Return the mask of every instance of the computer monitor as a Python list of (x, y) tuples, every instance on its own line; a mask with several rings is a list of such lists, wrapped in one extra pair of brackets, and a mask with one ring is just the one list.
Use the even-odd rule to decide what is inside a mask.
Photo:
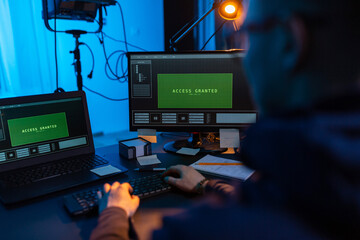
[(257, 121), (257, 112), (252, 101), (251, 92), (242, 67), (242, 60), (245, 54), (242, 50), (224, 51), (180, 52), (171, 53), (159, 52), (134, 52), (128, 53), (129, 79), (129, 101), (130, 131), (146, 128), (164, 132), (217, 132), (222, 128), (244, 128)]

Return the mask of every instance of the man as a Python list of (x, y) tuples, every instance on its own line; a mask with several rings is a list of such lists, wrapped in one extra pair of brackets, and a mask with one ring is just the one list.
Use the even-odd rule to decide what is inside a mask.
[[(256, 171), (256, 176), (240, 185), (234, 190), (232, 186), (213, 180), (208, 181), (192, 168), (184, 166), (174, 166), (165, 173), (165, 180), (185, 191), (203, 191), (210, 196), (206, 204), (196, 207), (178, 216), (164, 219), (163, 228), (153, 234), (154, 239), (360, 239), (360, 71), (359, 0), (251, 0), (247, 16), (243, 28), (248, 36), (250, 46), (244, 63), (261, 115), (259, 122), (250, 128), (241, 149), (241, 160)], [(133, 215), (139, 204), (139, 199), (129, 194), (131, 187), (127, 184), (115, 183), (111, 186), (105, 185), (106, 194), (98, 224), (92, 235), (92, 239), (128, 239), (131, 222), (126, 220)], [(177, 173), (180, 177), (174, 177), (173, 173)]]

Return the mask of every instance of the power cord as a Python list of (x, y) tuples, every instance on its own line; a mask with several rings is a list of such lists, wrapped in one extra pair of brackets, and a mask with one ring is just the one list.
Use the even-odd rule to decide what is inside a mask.
[[(105, 73), (107, 77), (111, 80), (115, 80), (121, 82), (119, 83), (123, 83), (127, 81), (127, 77), (125, 74), (121, 76), (117, 75), (117, 69), (115, 72), (111, 67), (109, 61), (111, 57), (115, 54), (120, 52), (120, 54), (119, 58), (123, 57), (122, 56), (122, 55), (126, 56), (126, 52), (122, 50), (118, 50), (111, 53), (108, 58), (105, 47), (105, 44), (103, 32), (100, 32), (100, 36), (98, 36), (99, 41), (103, 48), (103, 52), (105, 57)], [(110, 70), (110, 73), (113, 75), (111, 76), (109, 75), (108, 70)], [(122, 68), (122, 72), (125, 73), (126, 71), (125, 72)]]
[(56, 22), (57, 24), (56, 11), (56, 0), (52, 1), (54, 2), (54, 49), (55, 57), (56, 75), (56, 88), (54, 92), (54, 93), (65, 92), (64, 89), (60, 88), (59, 87), (58, 67), (57, 50), (57, 27)]
[(209, 42), (222, 28), (226, 22), (226, 20), (224, 20), (220, 26), (218, 28), (210, 37), (203, 46), (200, 51), (203, 51), (204, 50), (206, 46)]
[(128, 50), (128, 46), (126, 32), (125, 26), (124, 15), (122, 9), (122, 8), (119, 2), (117, 1), (116, 3), (118, 6), (119, 7), (122, 20), (123, 30), (124, 36), (125, 46), (126, 52), (130, 52)]
[[(116, 39), (108, 35), (104, 32), (102, 32), (104, 36), (116, 42), (125, 43), (125, 41)], [(145, 49), (135, 45), (128, 42), (127, 41), (127, 45), (142, 51), (146, 52), (149, 51)]]
[(92, 68), (90, 72), (87, 76), (89, 79), (92, 79), (94, 69), (95, 65), (95, 60), (93, 51), (91, 49), (88, 44), (84, 43), (85, 42), (81, 42), (80, 41), (79, 46), (82, 46), (83, 45), (87, 47), (91, 54), (92, 58)]
[[(103, 50), (106, 62), (105, 65), (105, 74), (108, 79), (121, 82), (119, 83), (124, 83), (128, 81), (128, 68), (123, 66), (127, 63), (123, 61), (125, 61), (127, 56), (127, 52), (129, 52), (129, 50), (128, 46), (131, 46), (140, 50), (142, 50), (147, 51), (144, 49), (139, 47), (132, 44), (128, 43), (127, 39), (125, 22), (122, 8), (119, 2), (116, 2), (116, 4), (119, 8), (122, 21), (123, 31), (124, 37), (124, 41), (118, 40), (107, 35), (102, 31), (100, 33), (100, 37), (98, 34), (97, 36), (103, 48)], [(119, 50), (112, 52), (108, 57), (107, 55), (105, 47), (105, 41), (104, 36), (108, 37), (108, 38), (118, 42), (121, 42), (125, 44), (125, 51), (121, 50)], [(115, 54), (119, 54), (116, 61), (115, 69), (111, 68), (110, 64), (110, 60)], [(121, 70), (120, 74), (119, 72), (119, 67)], [(106, 12), (106, 7), (105, 10)]]
[[(118, 99), (111, 98), (104, 95), (100, 93), (88, 88), (88, 87), (83, 84), (83, 88), (90, 92), (95, 94), (108, 100), (113, 101), (123, 101), (128, 100), (128, 98)], [(88, 78), (91, 79), (92, 77), (93, 72), (95, 64), (95, 58), (92, 50), (89, 45), (83, 42), (80, 42), (79, 45), (81, 46), (83, 45), (87, 47), (91, 54), (92, 58), (92, 68), (89, 74), (88, 73)]]
[(104, 95), (95, 91), (90, 89), (84, 85), (83, 84), (83, 88), (84, 88), (90, 92), (91, 92), (108, 100), (113, 101), (123, 101), (128, 100), (128, 98), (118, 99), (111, 98)]

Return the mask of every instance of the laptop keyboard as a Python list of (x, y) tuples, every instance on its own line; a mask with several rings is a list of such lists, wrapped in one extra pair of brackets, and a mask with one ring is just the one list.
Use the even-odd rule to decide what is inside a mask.
[(3, 181), (14, 186), (20, 186), (63, 175), (81, 171), (87, 169), (91, 169), (97, 166), (106, 164), (109, 162), (99, 156), (95, 155), (85, 155), (79, 157), (55, 162), (46, 165), (42, 165), (37, 167), (33, 167), (11, 173), (7, 173), (6, 175), (1, 175), (0, 178)]
[[(100, 187), (96, 187), (79, 192), (65, 196), (64, 199), (64, 203), (66, 207), (70, 214), (74, 216), (87, 214), (91, 212), (97, 211), (98, 207), (98, 191), (102, 191), (102, 186)], [(138, 178), (131, 179), (129, 182), (133, 188), (133, 192), (132, 194), (136, 195), (141, 199), (154, 196), (171, 190), (171, 186), (163, 181), (162, 173)]]

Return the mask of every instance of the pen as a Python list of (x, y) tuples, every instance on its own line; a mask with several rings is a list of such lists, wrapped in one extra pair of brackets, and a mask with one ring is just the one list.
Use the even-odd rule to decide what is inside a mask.
[(197, 163), (197, 165), (243, 165), (243, 163), (207, 163), (203, 162), (201, 163)]
[(134, 169), (134, 171), (145, 172), (159, 172), (164, 171), (167, 169), (165, 168), (138, 168)]

